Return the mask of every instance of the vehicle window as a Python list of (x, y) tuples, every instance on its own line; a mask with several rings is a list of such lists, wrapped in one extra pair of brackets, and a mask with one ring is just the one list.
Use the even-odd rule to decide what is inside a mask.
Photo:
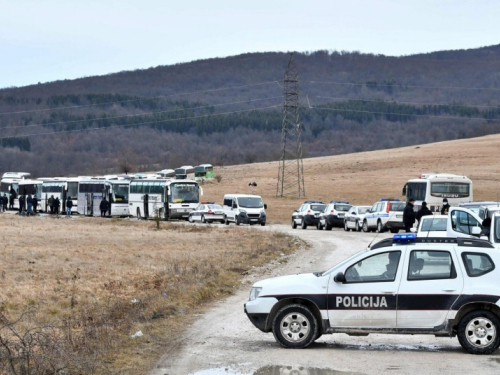
[(403, 202), (393, 202), (395, 203), (390, 203), (390, 211), (404, 211), (405, 205), (405, 203)]
[(406, 196), (414, 198), (415, 200), (419, 200), (424, 201), (426, 196), (426, 194), (427, 184), (422, 182), (418, 182), (413, 183), (409, 182), (407, 185), (407, 192)]
[(401, 251), (394, 251), (392, 252), (386, 252), (371, 256), (356, 263), (347, 269), (345, 273), (346, 282), (350, 283), (371, 282), (381, 282), (394, 281), (398, 268)]
[(358, 214), (365, 214), (367, 210), (367, 208), (358, 208)]
[(341, 204), (335, 204), (334, 207), (334, 209), (338, 211), (347, 212), (351, 207), (351, 205)]
[(371, 212), (375, 212), (378, 205), (379, 204), (376, 204), (371, 207)]
[(465, 212), (461, 211), (452, 211), (451, 219), (452, 221), (452, 226), (453, 230), (462, 233), (468, 234), (472, 234), (472, 227), (481, 227), (481, 224), (469, 214)]
[(481, 276), (492, 271), (495, 267), (493, 262), (489, 255), (482, 253), (462, 253), (462, 258), (468, 277), (476, 277)]
[(452, 198), (468, 197), (470, 194), (470, 184), (466, 183), (448, 182), (435, 182), (431, 184), (431, 195), (438, 197), (454, 197)]
[(321, 204), (312, 204), (310, 209), (314, 211), (324, 211), (324, 210), (326, 206)]
[(456, 272), (450, 253), (445, 251), (411, 251), (408, 274), (408, 280), (423, 280), (446, 279), (452, 279), (456, 278)]
[(447, 229), (447, 219), (445, 218), (423, 218), (422, 226), (421, 227), (421, 231), (446, 231)]
[(231, 198), (225, 198), (223, 203), (225, 207), (226, 206), (232, 206), (232, 202)]

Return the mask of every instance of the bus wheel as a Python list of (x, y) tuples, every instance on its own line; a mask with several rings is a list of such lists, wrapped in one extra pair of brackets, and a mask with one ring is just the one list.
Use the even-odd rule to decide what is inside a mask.
[(137, 212), (137, 219), (140, 220), (142, 219), (140, 212), (140, 210), (138, 207)]

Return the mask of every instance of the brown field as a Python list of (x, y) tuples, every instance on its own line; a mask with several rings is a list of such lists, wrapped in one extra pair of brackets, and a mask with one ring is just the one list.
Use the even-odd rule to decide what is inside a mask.
[[(500, 150), (500, 134), (491, 136), (377, 151), (316, 158), (304, 159), (304, 174), (306, 199), (335, 200), (347, 200), (354, 204), (363, 204), (370, 205), (383, 197), (401, 198), (401, 191), (404, 184), (409, 178), (416, 178), (419, 174), (429, 172), (451, 173), (465, 175), (474, 181), (474, 200), (500, 200), (500, 160), (494, 159)], [(275, 198), (278, 170), (278, 162), (267, 162), (219, 168), (215, 168), (215, 174), (221, 175), (222, 179), (220, 183), (209, 183), (204, 186), (204, 200), (221, 203), (224, 193), (245, 193), (261, 195), (268, 208), (267, 213), (269, 223), (289, 223), (293, 210), (299, 207), (303, 199)], [(257, 187), (248, 186), (249, 182), (257, 182)]]
[[(93, 218), (20, 217), (12, 214), (1, 214), (2, 243), (0, 250), (0, 374), (22, 374), (21, 367), (27, 361), (20, 350), (36, 354), (30, 363), (34, 366), (31, 374), (47, 374), (40, 369), (66, 368), (67, 374), (145, 374), (189, 321), (189, 316), (203, 308), (207, 302), (230, 295), (248, 270), (295, 250), (303, 243), (283, 234), (238, 228), (221, 228), (165, 223), (157, 231), (155, 222)], [(133, 339), (129, 336), (140, 330), (144, 333), (144, 337)], [(18, 372), (11, 370), (8, 358), (12, 358)]]

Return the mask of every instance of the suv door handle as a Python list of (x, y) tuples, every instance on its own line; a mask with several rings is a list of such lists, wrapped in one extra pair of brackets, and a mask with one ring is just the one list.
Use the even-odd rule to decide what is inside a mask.
[(441, 290), (444, 292), (454, 292), (457, 290), (453, 289), (455, 290), (447, 289), (449, 290)]
[(387, 294), (394, 294), (397, 292), (393, 291), (383, 291), (380, 293)]

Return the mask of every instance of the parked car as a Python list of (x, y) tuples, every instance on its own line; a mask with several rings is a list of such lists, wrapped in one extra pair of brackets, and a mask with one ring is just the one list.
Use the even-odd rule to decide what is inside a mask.
[(485, 209), (481, 210), (482, 206), (484, 208), (491, 206), (495, 206), (500, 207), (500, 202), (490, 201), (481, 201), (477, 202), (474, 202), (460, 203), (459, 206), (460, 207), (466, 208), (477, 214), (481, 219), (485, 218), (484, 214), (484, 210)]
[(291, 225), (294, 230), (299, 224), (302, 229), (307, 229), (307, 226), (317, 226), (321, 212), (323, 212), (326, 206), (324, 202), (320, 201), (312, 200), (307, 200), (298, 209), (293, 212), (292, 217)]
[(198, 221), (204, 223), (210, 223), (216, 221), (220, 221), (218, 222), (224, 223), (226, 218), (224, 212), (223, 207), (213, 202), (209, 202), (205, 203), (201, 203), (195, 210), (190, 212), (188, 219), (188, 221), (192, 223)]
[(403, 216), (403, 212), (406, 204), (398, 199), (390, 198), (383, 198), (372, 206), (366, 213), (363, 222), (363, 231), (368, 232), (372, 230), (375, 230), (380, 233), (385, 231), (388, 229), (393, 233), (398, 233), (400, 229), (404, 229)]
[(362, 228), (362, 224), (366, 213), (370, 206), (352, 206), (346, 214), (344, 218), (344, 230), (348, 231), (352, 229), (359, 232)]
[(500, 345), (500, 266), (500, 255), (487, 240), (465, 238), (417, 238), (414, 233), (396, 235), (392, 238), (383, 240), (339, 263), (328, 271), (285, 276), (259, 281), (254, 284), (243, 310), (253, 325), (264, 333), (272, 332), (277, 342), (287, 348), (305, 348), (324, 334), (343, 333), (354, 336), (374, 334), (424, 334), (440, 337), (456, 337), (465, 351), (472, 354), (492, 354)]
[(352, 206), (349, 202), (345, 201), (336, 201), (332, 200), (326, 207), (320, 215), (319, 220), (317, 224), (317, 229), (321, 230), (324, 228), (327, 230), (331, 230), (335, 226), (343, 227), (344, 223), (344, 219), (345, 215)]
[(447, 224), (449, 217), (448, 215), (430, 215), (428, 216), (423, 216), (420, 221), (416, 229), (417, 237), (447, 237)]

